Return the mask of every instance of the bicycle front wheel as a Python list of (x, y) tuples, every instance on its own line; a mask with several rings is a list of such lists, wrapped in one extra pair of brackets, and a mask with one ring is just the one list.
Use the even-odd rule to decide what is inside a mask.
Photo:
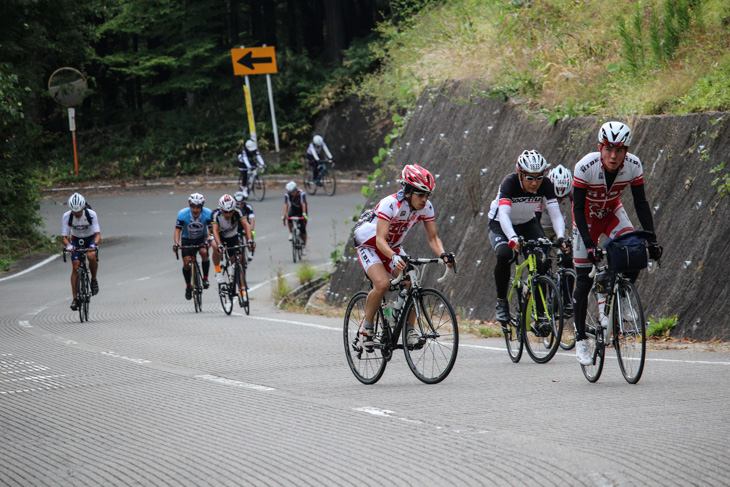
[(619, 280), (617, 300), (614, 306), (614, 342), (621, 372), (628, 383), (635, 384), (640, 380), (645, 363), (646, 341), (643, 310), (636, 287), (629, 280)]
[(365, 304), (368, 292), (363, 291), (358, 293), (350, 300), (345, 314), (343, 335), (345, 352), (346, 357), (351, 370), (357, 379), (364, 384), (374, 384), (381, 378), (388, 362), (383, 355), (382, 333), (384, 320), (382, 309), (379, 309), (375, 316), (374, 330), (375, 334), (374, 340), (376, 345), (371, 352), (367, 352), (362, 345), (358, 334), (360, 326), (365, 317)]
[(593, 359), (593, 363), (589, 365), (581, 365), (582, 372), (589, 382), (595, 382), (600, 378), (603, 368), (605, 352), (605, 345), (603, 337), (603, 330), (599, 315), (597, 298), (593, 289), (589, 294), (587, 309), (587, 313), (585, 325), (586, 335), (588, 343), (589, 353)]
[(77, 286), (77, 299), (79, 303), (79, 307), (78, 307), (80, 322), (88, 321), (88, 296), (90, 295), (88, 279), (86, 272), (83, 269), (79, 271)]
[(194, 305), (196, 313), (198, 312), (202, 312), (202, 293), (203, 289), (201, 272), (199, 267), (197, 261), (194, 261), (193, 266), (193, 297)]
[[(299, 244), (298, 242), (299, 238), (298, 231), (296, 228), (293, 230), (292, 237), (292, 248), (293, 262), (296, 263), (299, 256), (298, 248)], [(297, 225), (297, 222), (295, 220), (294, 225)]]
[(311, 178), (312, 176), (309, 170), (305, 169), (303, 185), (307, 194), (315, 195), (317, 191), (317, 186), (315, 182)]
[[(439, 383), (447, 377), (454, 366), (458, 351), (458, 325), (456, 316), (450, 304), (446, 298), (440, 291), (433, 289), (423, 289), (408, 302), (403, 312), (405, 321), (402, 338), (406, 360), (411, 370), (418, 379), (425, 383), (432, 384)], [(408, 333), (411, 328), (415, 330), (418, 337), (418, 344), (408, 344)]]
[(570, 350), (574, 348), (575, 344), (574, 306), (573, 291), (577, 276), (575, 269), (564, 269), (563, 273), (559, 280), (559, 288), (563, 301), (563, 313), (564, 319), (561, 337), (560, 347), (565, 350)]
[(526, 349), (531, 358), (537, 363), (546, 363), (552, 359), (559, 347), (563, 324), (561, 297), (555, 282), (547, 276), (538, 275), (532, 279), (532, 292), (527, 302), (526, 310), (523, 315), (524, 325), (523, 329)]
[(510, 358), (515, 364), (520, 361), (523, 351), (524, 343), (522, 329), (522, 315), (524, 306), (522, 302), (520, 291), (515, 288), (512, 293), (512, 298), (509, 303), (510, 311), (510, 319), (508, 323), (502, 323), (506, 347)]
[(229, 290), (234, 283), (230, 281), (229, 276), (227, 271), (224, 266), (223, 274), (226, 282), (218, 285), (218, 291), (221, 304), (225, 314), (229, 315), (232, 313), (233, 305), (233, 297)]
[(336, 180), (334, 175), (329, 170), (325, 169), (322, 174), (321, 179), (321, 183), (323, 190), (327, 196), (334, 196), (336, 189)]
[(262, 201), (264, 199), (266, 190), (265, 182), (262, 176), (256, 175), (250, 185), (250, 194), (252, 199), (258, 202)]

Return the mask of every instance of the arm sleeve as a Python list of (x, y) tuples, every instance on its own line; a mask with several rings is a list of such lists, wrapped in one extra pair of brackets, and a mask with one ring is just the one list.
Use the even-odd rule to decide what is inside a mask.
[(323, 143), (323, 148), (326, 155), (329, 160), (333, 159), (333, 156), (328, 148), (327, 144), (325, 143)]
[(562, 214), (560, 211), (559, 204), (557, 199), (549, 199), (546, 204), (549, 215), (552, 222), (553, 228), (558, 238), (563, 238), (565, 234), (565, 222)]
[(504, 204), (500, 201), (499, 209), (497, 217), (501, 226), (502, 230), (507, 238), (511, 240), (515, 240), (517, 236), (512, 224), (511, 217), (511, 204)]
[(265, 163), (261, 155), (259, 154), (257, 154), (256, 159), (260, 166), (265, 166)]
[(637, 215), (641, 224), (643, 229), (649, 231), (654, 232), (654, 225), (649, 203), (645, 195), (644, 184), (631, 185), (632, 194)]
[(591, 238), (585, 214), (585, 206), (587, 190), (584, 188), (576, 187), (574, 188), (573, 213), (574, 222), (587, 249), (595, 247), (596, 245)]

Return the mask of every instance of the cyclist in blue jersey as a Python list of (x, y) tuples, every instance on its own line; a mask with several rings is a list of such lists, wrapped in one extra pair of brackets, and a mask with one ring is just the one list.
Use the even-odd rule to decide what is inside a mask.
[(208, 276), (210, 265), (207, 244), (209, 238), (212, 213), (210, 209), (204, 207), (205, 200), (203, 195), (199, 193), (192, 193), (188, 199), (189, 207), (181, 209), (178, 214), (174, 234), (174, 240), (173, 251), (177, 251), (179, 246), (200, 245), (199, 249), (183, 249), (183, 273), (186, 285), (185, 296), (188, 300), (192, 299), (191, 274), (190, 265), (195, 253), (199, 250), (202, 260), (203, 285), (206, 290), (209, 286)]

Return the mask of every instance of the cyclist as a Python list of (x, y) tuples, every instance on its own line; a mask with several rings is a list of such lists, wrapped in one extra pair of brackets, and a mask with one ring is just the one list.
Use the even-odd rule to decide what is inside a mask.
[(333, 156), (323, 139), (320, 135), (315, 135), (306, 152), (306, 156), (313, 173), (312, 184), (318, 183), (317, 179), (317, 168), (323, 156), (323, 152), (329, 162), (333, 162)]
[[(251, 233), (251, 229), (246, 218), (237, 206), (234, 197), (228, 194), (223, 194), (219, 200), (218, 208), (212, 212), (211, 221), (212, 232), (215, 243), (213, 250), (213, 261), (215, 268), (215, 278), (218, 283), (223, 283), (220, 264), (224, 247), (232, 247), (238, 245), (239, 239), (239, 227), (243, 228), (249, 247), (252, 247), (253, 241)], [(228, 250), (228, 255), (235, 260), (236, 256), (235, 252)]]
[[(643, 229), (653, 232), (654, 226), (649, 204), (645, 195), (642, 163), (637, 156), (628, 152), (632, 136), (630, 128), (621, 122), (614, 121), (603, 124), (598, 133), (598, 151), (587, 154), (577, 163), (574, 172), (574, 192), (573, 211), (574, 229), (573, 242), (577, 279), (574, 292), (576, 337), (576, 357), (583, 366), (592, 364), (585, 332), (585, 324), (588, 296), (594, 280), (589, 275), (592, 266), (600, 261), (600, 250), (596, 247), (602, 234), (610, 238), (635, 230), (634, 229), (619, 198), (624, 189), (630, 185), (635, 209)], [(653, 237), (649, 249), (650, 258), (655, 259), (661, 258), (662, 248)], [(634, 280), (639, 276), (637, 271), (630, 279)]]
[(80, 307), (77, 297), (78, 270), (80, 266), (80, 252), (74, 252), (74, 249), (83, 248), (89, 249), (87, 256), (91, 273), (91, 291), (94, 296), (100, 291), (97, 279), (98, 262), (96, 256), (96, 251), (92, 251), (100, 243), (100, 228), (97, 213), (87, 205), (84, 197), (78, 193), (74, 193), (68, 200), (69, 211), (65, 212), (62, 218), (62, 239), (67, 251), (71, 252), (73, 266), (71, 276), (72, 295), (73, 299), (70, 306), (72, 310), (76, 310)]
[(195, 254), (199, 250), (202, 261), (203, 285), (205, 289), (209, 288), (208, 276), (210, 264), (207, 246), (212, 213), (210, 209), (204, 207), (205, 200), (203, 195), (199, 193), (193, 193), (188, 197), (189, 207), (181, 209), (178, 214), (175, 227), (173, 251), (177, 252), (178, 246), (199, 245), (198, 249), (182, 249), (183, 261), (183, 273), (186, 285), (185, 296), (187, 300), (192, 299), (191, 274), (190, 265)]
[(257, 165), (263, 169), (267, 167), (257, 148), (257, 144), (254, 140), (250, 139), (245, 142), (244, 147), (240, 154), (238, 156), (238, 169), (240, 173), (240, 190), (248, 197), (248, 171), (253, 168), (252, 161), (256, 161)]
[(302, 254), (306, 256), (306, 248), (307, 236), (306, 232), (307, 214), (307, 209), (306, 194), (303, 190), (299, 190), (295, 181), (291, 181), (286, 184), (286, 189), (284, 205), (284, 214), (282, 218), (284, 225), (288, 224), (288, 228), (290, 233), (289, 240), (292, 241), (293, 222), (290, 220), (286, 220), (286, 217), (294, 217), (296, 216), (305, 218), (297, 221), (302, 238)]
[[(354, 232), (358, 258), (373, 286), (367, 297), (365, 315), (359, 331), (363, 345), (369, 353), (373, 350), (374, 320), (377, 311), (390, 287), (389, 274), (396, 277), (407, 267), (402, 257), (407, 255), (401, 246), (402, 241), (410, 229), (419, 222), (423, 220), (429, 246), (435, 254), (446, 260), (449, 267), (453, 267), (453, 262), (445, 251), (436, 229), (434, 207), (429, 199), (435, 187), (435, 178), (429, 171), (418, 165), (406, 165), (401, 172), (401, 190), (382, 199), (375, 208), (364, 213), (359, 220)], [(419, 343), (419, 335), (412, 327), (407, 333), (407, 344), (416, 347)]]
[[(249, 224), (251, 231), (252, 247), (251, 252), (248, 252), (248, 262), (253, 259), (252, 253), (255, 248), (255, 233), (254, 229), (255, 225), (255, 217), (252, 205), (246, 201), (247, 197), (241, 190), (233, 195), (238, 207)], [(238, 227), (239, 238), (242, 242), (247, 240), (243, 228), (240, 224)]]
[[(535, 150), (524, 150), (517, 160), (516, 167), (517, 171), (505, 177), (500, 185), (497, 197), (491, 204), (489, 214), (489, 235), (491, 244), (497, 258), (494, 275), (497, 292), (497, 320), (501, 322), (504, 330), (510, 318), (509, 303), (507, 299), (510, 279), (510, 263), (514, 255), (520, 251), (519, 236), (529, 239), (537, 239), (542, 235), (535, 212), (539, 204), (544, 200), (553, 228), (564, 251), (568, 251), (569, 247), (564, 237), (565, 223), (559, 207), (552, 182), (544, 180), (547, 163), (544, 157)], [(539, 260), (538, 264), (544, 266), (546, 261)]]

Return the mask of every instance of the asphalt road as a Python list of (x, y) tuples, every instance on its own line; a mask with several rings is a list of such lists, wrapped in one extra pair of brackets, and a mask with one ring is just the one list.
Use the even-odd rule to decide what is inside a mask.
[[(730, 353), (693, 350), (651, 350), (642, 381), (633, 387), (623, 380), (616, 361), (609, 356), (602, 378), (595, 385), (587, 383), (572, 353), (559, 353), (549, 364), (537, 365), (525, 356), (519, 364), (511, 364), (501, 340), (463, 337), (455, 369), (441, 385), (425, 386), (411, 374), (403, 357), (396, 353), (379, 384), (364, 387), (350, 373), (343, 354), (342, 319), (287, 313), (273, 306), (269, 282), (276, 273), (289, 274), (296, 269), (280, 218), (284, 197), (271, 195), (256, 205), (258, 250), (249, 272), (252, 299), (250, 317), (235, 307), (233, 316), (224, 315), (213, 291), (204, 293), (204, 313), (195, 314), (192, 302), (184, 300), (181, 267), (171, 250), (174, 219), (191, 189), (170, 188), (153, 191), (124, 191), (90, 194), (88, 198), (100, 216), (103, 238), (99, 279), (101, 292), (91, 300), (91, 322), (81, 324), (70, 309), (69, 266), (58, 258), (24, 274), (0, 275), (0, 440), (0, 484), (14, 486), (402, 485), (730, 485)], [(343, 223), (363, 201), (358, 187), (339, 188), (336, 197), (315, 196), (310, 199), (310, 253), (306, 259), (324, 273), (334, 243), (346, 240), (348, 227)], [(59, 233), (66, 194), (47, 200), (42, 208), (51, 233)], [(217, 200), (222, 188), (204, 188), (209, 203)]]

